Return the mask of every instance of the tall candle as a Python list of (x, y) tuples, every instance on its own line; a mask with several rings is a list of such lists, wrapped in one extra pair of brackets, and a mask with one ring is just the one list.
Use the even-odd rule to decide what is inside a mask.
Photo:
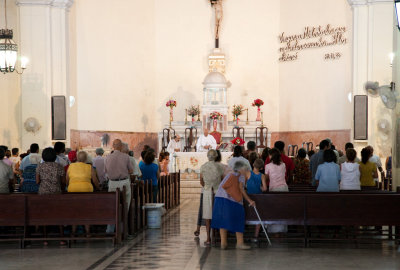
[(263, 124), (263, 112), (261, 112), (261, 126), (265, 126)]
[(200, 106), (198, 104), (198, 113), (199, 111), (198, 116), (198, 120), (196, 121), (200, 121)]

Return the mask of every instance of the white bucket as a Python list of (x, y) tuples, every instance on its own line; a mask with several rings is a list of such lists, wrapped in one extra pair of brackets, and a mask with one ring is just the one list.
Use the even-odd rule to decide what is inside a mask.
[(157, 229), (161, 228), (161, 218), (164, 212), (164, 204), (162, 203), (150, 203), (152, 204), (147, 204), (142, 207), (147, 210), (147, 224), (148, 228), (153, 229)]

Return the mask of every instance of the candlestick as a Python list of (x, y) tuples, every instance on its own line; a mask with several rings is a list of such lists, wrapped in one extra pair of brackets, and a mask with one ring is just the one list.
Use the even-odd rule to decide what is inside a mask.
[(246, 122), (247, 126), (249, 124), (248, 113), (248, 107), (246, 110), (247, 115)]
[(189, 124), (188, 123), (187, 119), (188, 111), (189, 110), (185, 109), (185, 125)]
[(200, 122), (200, 107), (198, 104), (198, 117), (197, 121)]
[(263, 120), (263, 112), (261, 112), (261, 127), (264, 127)]

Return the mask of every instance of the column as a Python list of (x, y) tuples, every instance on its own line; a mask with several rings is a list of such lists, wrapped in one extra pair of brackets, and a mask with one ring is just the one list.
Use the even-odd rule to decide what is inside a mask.
[[(396, 109), (392, 113), (393, 138), (392, 157), (393, 157), (392, 161), (393, 183), (392, 185), (395, 192), (396, 188), (400, 186), (400, 104), (397, 104)], [(393, 42), (395, 56), (393, 63), (393, 82), (395, 82), (397, 91), (398, 93), (400, 90), (400, 30), (396, 27), (397, 23), (396, 18), (394, 18), (393, 29), (393, 33), (394, 37)]]
[[(387, 0), (348, 0), (353, 10), (353, 48), (352, 89), (353, 95), (365, 95), (364, 86), (365, 82), (370, 81), (377, 81), (382, 85), (388, 85), (392, 80), (392, 72), (390, 64), (389, 55), (393, 50), (393, 12), (394, 6), (393, 1)], [(376, 151), (375, 154), (380, 156), (383, 163), (390, 152), (391, 142), (392, 138), (384, 139), (377, 126), (378, 122), (381, 118), (390, 118), (391, 111), (384, 106), (380, 97), (368, 97), (368, 140), (364, 141), (355, 141), (354, 143), (359, 155), (362, 148), (368, 145), (373, 145)]]
[(51, 108), (51, 97), (56, 95), (65, 96), (66, 100), (67, 120), (67, 141), (69, 141), (70, 131), (68, 122), (69, 116), (68, 57), (68, 9), (73, 4), (73, 0), (17, 0), (16, 2), (19, 7), (20, 41), (20, 45), (21, 55), (28, 57), (30, 61), (27, 69), (21, 78), (21, 108), (22, 126), (27, 118), (33, 117), (37, 119), (41, 127), (35, 134), (28, 132), (22, 127), (22, 135), (21, 142), (23, 151), (28, 149), (30, 144), (34, 142), (38, 143), (42, 147), (52, 146), (51, 125), (52, 121)]

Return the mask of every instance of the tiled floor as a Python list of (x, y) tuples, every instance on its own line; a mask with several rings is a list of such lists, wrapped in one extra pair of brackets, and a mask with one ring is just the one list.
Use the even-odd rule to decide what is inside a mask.
[(386, 243), (370, 246), (365, 245), (357, 248), (353, 245), (340, 244), (336, 245), (328, 244), (315, 245), (311, 248), (304, 249), (299, 245), (274, 243), (273, 247), (267, 248), (255, 248), (249, 251), (239, 251), (232, 248), (226, 251), (222, 251), (218, 248), (206, 248), (200, 244), (204, 241), (204, 230), (201, 241), (195, 241), (193, 237), (197, 215), (198, 199), (194, 200), (185, 200), (180, 207), (170, 212), (165, 220), (161, 230), (149, 230), (139, 235), (135, 239), (128, 241), (121, 247), (114, 249), (110, 242), (103, 242), (87, 244), (82, 243), (70, 249), (58, 247), (56, 243), (47, 248), (42, 248), (39, 244), (24, 250), (19, 250), (17, 245), (0, 244), (0, 269), (47, 269), (173, 269), (271, 269), (275, 270), (314, 269), (400, 269), (400, 251), (392, 243)]

